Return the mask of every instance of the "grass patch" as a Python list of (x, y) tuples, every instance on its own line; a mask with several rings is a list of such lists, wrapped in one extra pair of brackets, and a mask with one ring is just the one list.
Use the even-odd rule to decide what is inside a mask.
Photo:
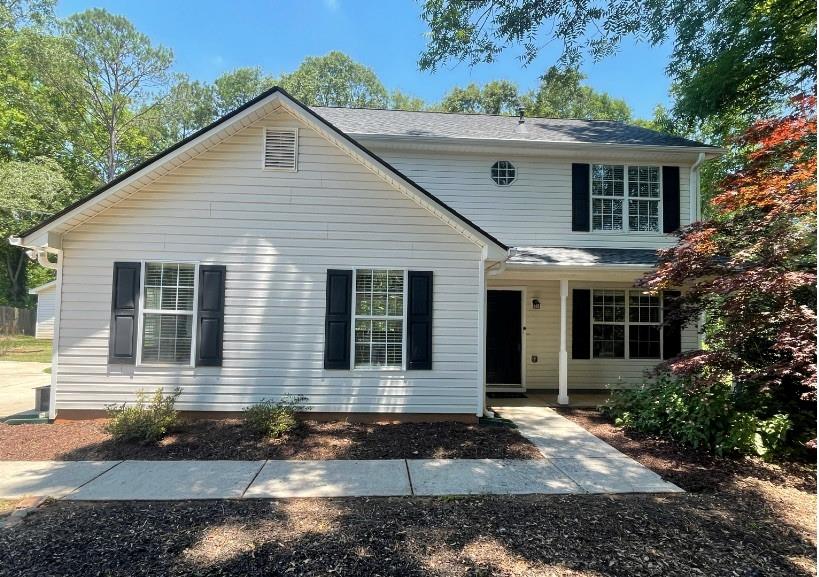
[(19, 335), (12, 336), (0, 336), (0, 360), (5, 361), (15, 361), (38, 362), (50, 363), (52, 359), (52, 343), (51, 339), (37, 339), (31, 336)]

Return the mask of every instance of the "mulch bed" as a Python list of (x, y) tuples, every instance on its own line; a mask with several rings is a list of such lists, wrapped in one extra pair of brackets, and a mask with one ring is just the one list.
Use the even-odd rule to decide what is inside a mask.
[(272, 501), (147, 502), (87, 503), (55, 502), (36, 511), (12, 530), (0, 530), (0, 576), (153, 575), (194, 576), (325, 575), (474, 577), (483, 576), (736, 576), (797, 577), (815, 574), (814, 541), (801, 530), (784, 522), (773, 510), (719, 495), (684, 494), (673, 495), (465, 497), (461, 498), (300, 499)]
[[(564, 414), (611, 444), (691, 492), (684, 494), (606, 496), (602, 495), (347, 499), (299, 499), (264, 501), (137, 502), (87, 503), (56, 501), (43, 506), (12, 529), (0, 530), (0, 577), (24, 575), (52, 576), (99, 575), (247, 576), (254, 575), (314, 576), (334, 575), (472, 577), (499, 576), (625, 577), (660, 576), (805, 577), (816, 574), (816, 502), (814, 469), (809, 465), (778, 466), (755, 459), (719, 459), (685, 449), (659, 439), (622, 432), (594, 411), (564, 410)], [(7, 447), (0, 428), (0, 451)]]
[(515, 429), (501, 426), (475, 425), (451, 422), (427, 423), (387, 423), (363, 424), (305, 421), (298, 428), (277, 440), (261, 439), (254, 435), (237, 420), (201, 420), (182, 424), (156, 445), (141, 445), (117, 443), (104, 430), (104, 421), (82, 421), (40, 425), (0, 425), (0, 460), (109, 460), (132, 459), (157, 460), (199, 459), (212, 460), (315, 459), (486, 458), (541, 459), (539, 451)]
[(757, 458), (721, 458), (702, 452), (692, 450), (664, 439), (616, 427), (596, 409), (561, 409), (557, 411), (625, 454), (658, 473), (671, 482), (690, 492), (712, 492), (730, 490), (743, 481), (752, 480), (763, 482), (773, 487), (791, 487), (801, 492), (816, 493), (816, 464), (798, 463), (771, 464)]

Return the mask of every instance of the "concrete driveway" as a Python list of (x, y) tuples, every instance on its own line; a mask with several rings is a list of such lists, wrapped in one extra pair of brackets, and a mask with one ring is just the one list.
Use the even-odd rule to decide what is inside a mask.
[(33, 411), (35, 398), (34, 387), (50, 384), (50, 375), (42, 372), (51, 365), (47, 363), (8, 361), (0, 361), (0, 419), (26, 412)]

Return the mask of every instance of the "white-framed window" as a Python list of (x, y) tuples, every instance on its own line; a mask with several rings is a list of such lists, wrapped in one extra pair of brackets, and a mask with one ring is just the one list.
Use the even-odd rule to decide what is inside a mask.
[(193, 348), (195, 328), (194, 320), (197, 298), (197, 273), (198, 265), (192, 263), (144, 262), (142, 268), (142, 289), (140, 301), (140, 319), (139, 364), (170, 364), (193, 365)]
[(405, 330), (406, 271), (393, 269), (355, 269), (354, 274), (353, 288), (354, 305), (353, 340), (353, 366), (357, 369), (402, 369), (404, 365), (403, 351)]
[(516, 178), (516, 167), (509, 161), (504, 160), (495, 162), (491, 168), (491, 176), (493, 181), (500, 186), (507, 186), (512, 184)]
[(662, 331), (660, 327), (662, 320), (662, 308), (660, 295), (632, 289), (627, 290), (596, 289), (592, 290), (592, 328), (591, 333), (593, 358), (630, 359), (660, 359), (662, 348)]
[(632, 232), (660, 232), (661, 179), (659, 166), (592, 164), (591, 171), (591, 197), (592, 231), (617, 231), (626, 229)]

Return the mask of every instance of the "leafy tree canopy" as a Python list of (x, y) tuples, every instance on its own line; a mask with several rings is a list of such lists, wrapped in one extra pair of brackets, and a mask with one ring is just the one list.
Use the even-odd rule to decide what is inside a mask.
[(243, 67), (224, 74), (217, 78), (213, 84), (213, 92), (216, 116), (221, 116), (239, 107), (273, 86), (275, 82), (273, 78), (265, 73), (258, 67)]
[[(0, 237), (5, 238), (20, 232), (24, 228), (31, 226), (64, 207), (72, 198), (72, 188), (59, 165), (53, 160), (41, 157), (26, 161), (10, 161), (0, 162)], [(24, 304), (27, 300), (26, 281), (28, 258), (19, 248), (3, 243), (0, 247), (0, 257), (2, 257), (3, 273), (0, 277), (0, 282), (6, 290), (0, 296), (0, 302), (16, 305)]]
[(523, 107), (527, 115), (533, 116), (562, 118), (607, 119), (626, 121), (631, 120), (631, 109), (624, 100), (614, 98), (582, 83), (586, 77), (577, 69), (562, 70), (556, 67), (550, 67), (542, 77), (538, 88), (521, 94), (514, 83), (504, 80), (489, 82), (481, 87), (473, 83), (464, 88), (456, 87), (445, 96), (440, 105), (434, 108), (449, 112), (483, 113), (488, 114), (516, 114), (519, 107)]
[(686, 286), (679, 317), (690, 322), (704, 312), (708, 314), (708, 349), (687, 353), (671, 361), (669, 366), (676, 374), (696, 377), (695, 382), (702, 387), (728, 379), (740, 392), (758, 400), (760, 393), (777, 400), (772, 407), (786, 407), (786, 412), (798, 416), (806, 407), (799, 408), (800, 399), (812, 401), (814, 413), (812, 424), (815, 428), (816, 360), (816, 118), (814, 97), (801, 97), (796, 103), (796, 112), (780, 118), (755, 122), (734, 144), (746, 151), (745, 162), (722, 179), (712, 200), (711, 218), (683, 229), (678, 246), (661, 252), (660, 267), (642, 281), (650, 289)]
[(277, 83), (299, 100), (310, 106), (332, 106), (385, 108), (388, 103), (388, 95), (386, 89), (371, 69), (354, 61), (348, 56), (338, 51), (334, 51), (323, 56), (306, 58), (295, 72), (281, 75)]
[(430, 29), (428, 45), (419, 60), (420, 68), (434, 70), (451, 58), (473, 64), (494, 61), (498, 54), (514, 45), (520, 47), (520, 60), (527, 65), (539, 55), (541, 48), (555, 39), (563, 45), (560, 63), (564, 67), (575, 67), (586, 57), (598, 60), (614, 53), (627, 35), (655, 46), (671, 37), (676, 40), (668, 72), (675, 82), (676, 114), (690, 122), (720, 116), (730, 109), (752, 117), (776, 112), (783, 103), (783, 96), (792, 95), (802, 82), (811, 82), (816, 75), (816, 24), (815, 3), (808, 0), (724, 0), (610, 0), (604, 4), (581, 1), (528, 0), (517, 2), (498, 0), (426, 0), (421, 14)]

